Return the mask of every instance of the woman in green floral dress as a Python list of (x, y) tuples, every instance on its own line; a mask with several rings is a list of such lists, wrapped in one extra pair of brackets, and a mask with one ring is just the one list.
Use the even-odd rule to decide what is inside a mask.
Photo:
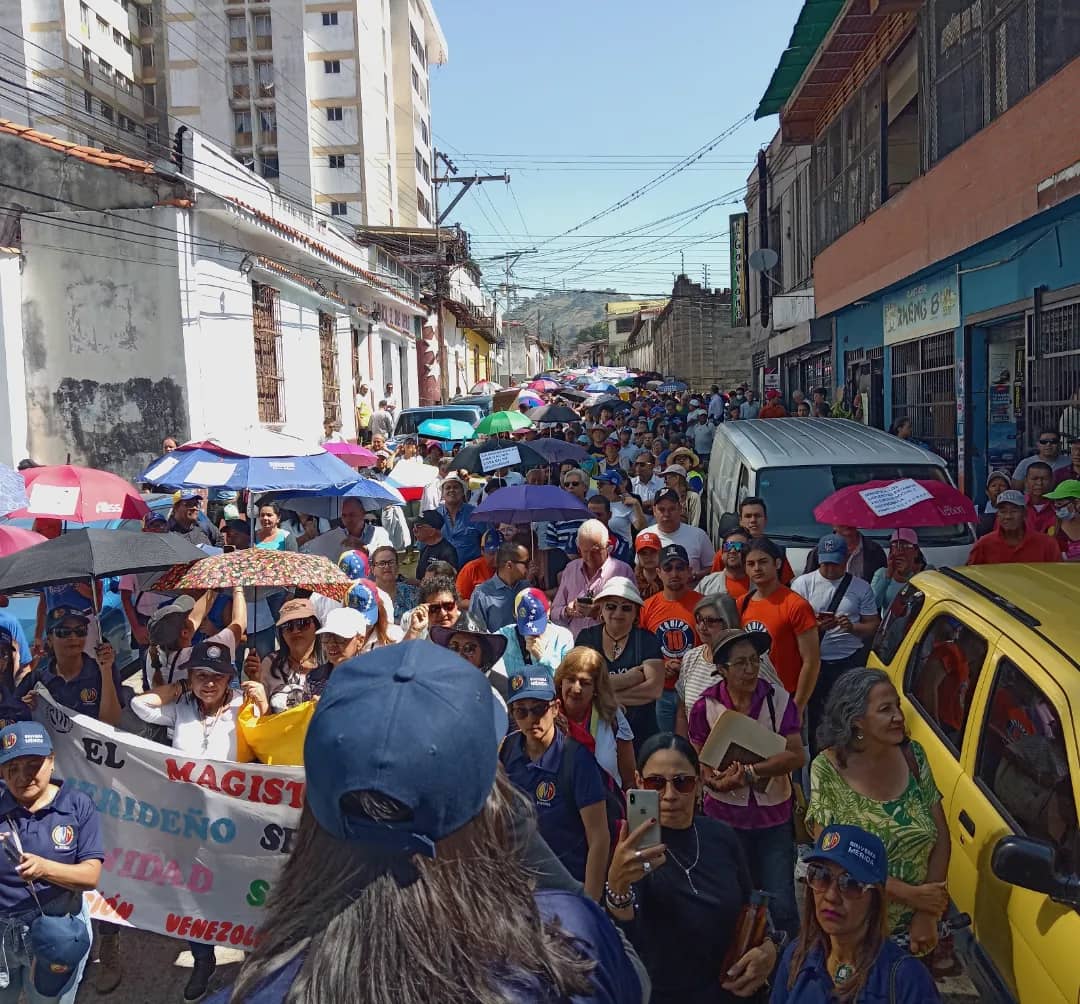
[(903, 714), (895, 688), (884, 671), (857, 668), (842, 675), (833, 688), (819, 732), (820, 753), (811, 764), (811, 795), (805, 822), (815, 835), (831, 823), (857, 826), (877, 835), (886, 845), (890, 875), (887, 885), (891, 937), (908, 944), (913, 955), (929, 954), (937, 944), (938, 921), (949, 904), (946, 880), (950, 850), (950, 839), (939, 793), (922, 747), (906, 737)]

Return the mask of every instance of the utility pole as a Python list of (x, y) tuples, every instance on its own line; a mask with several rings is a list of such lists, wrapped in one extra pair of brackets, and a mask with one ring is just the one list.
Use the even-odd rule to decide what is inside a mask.
[(441, 177), (437, 176), (433, 177), (433, 186), (436, 193), (439, 185), (452, 184), (460, 184), (462, 188), (441, 213), (436, 212), (436, 226), (440, 225), (472, 186), (492, 181), (501, 181), (509, 185), (510, 175), (506, 172), (500, 175), (484, 175), (474, 174), (473, 176), (460, 178), (452, 176), (457, 169), (450, 170), (449, 162), (445, 160), (445, 156), (440, 154), (448, 165), (448, 173)]
[(510, 276), (512, 266), (523, 256), (538, 253), (535, 248), (507, 252), (498, 256), (493, 256), (490, 260), (496, 261), (502, 259), (505, 265), (505, 278), (506, 306), (504, 316), (504, 331), (506, 335), (507, 367), (507, 375), (512, 378), (512, 340), (509, 330), (509, 325), (505, 323), (505, 318), (510, 308), (510, 297), (511, 293)]

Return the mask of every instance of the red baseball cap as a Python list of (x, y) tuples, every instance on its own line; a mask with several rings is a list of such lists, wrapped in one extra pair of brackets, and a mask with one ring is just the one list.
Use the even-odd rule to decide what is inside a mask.
[(658, 551), (662, 548), (662, 543), (659, 537), (656, 533), (646, 531), (638, 534), (635, 541), (635, 552), (639, 552), (647, 548), (651, 548)]

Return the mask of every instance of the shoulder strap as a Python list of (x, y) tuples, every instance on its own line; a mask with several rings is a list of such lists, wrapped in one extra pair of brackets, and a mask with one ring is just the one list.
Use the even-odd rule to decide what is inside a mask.
[(740, 601), (739, 608), (740, 617), (745, 615), (748, 605), (754, 597), (756, 593), (756, 587), (751, 587)]
[(896, 993), (897, 973), (900, 966), (909, 956), (905, 955), (901, 955), (893, 964), (890, 970), (889, 981), (889, 1004), (896, 1004)]
[(901, 744), (901, 748), (904, 758), (911, 773), (917, 782), (921, 782), (921, 772), (916, 758), (913, 751), (910, 740), (906, 740)]
[(826, 613), (835, 614), (852, 581), (853, 577), (851, 573), (845, 573), (835, 591), (826, 609)]
[(766, 693), (766, 700), (769, 710), (772, 728), (775, 733), (777, 729), (777, 723), (775, 706), (772, 686), (770, 686)]

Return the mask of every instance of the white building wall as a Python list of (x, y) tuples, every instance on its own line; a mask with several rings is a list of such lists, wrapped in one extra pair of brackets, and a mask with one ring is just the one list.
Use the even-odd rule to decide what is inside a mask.
[(24, 364), (24, 342), (22, 328), (22, 286), (19, 255), (0, 252), (0, 462), (12, 467), (27, 455), (27, 433), (26, 388)]

